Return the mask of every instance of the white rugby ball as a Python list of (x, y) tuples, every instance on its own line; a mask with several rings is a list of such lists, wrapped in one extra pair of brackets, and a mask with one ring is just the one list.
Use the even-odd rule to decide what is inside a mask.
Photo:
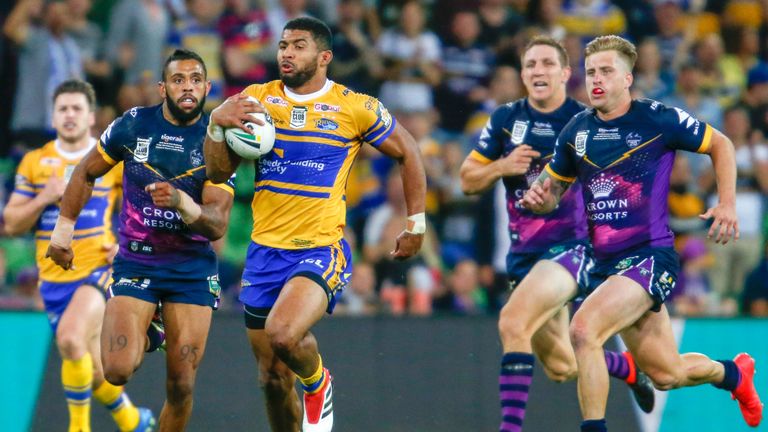
[[(260, 125), (254, 122), (249, 122), (245, 123), (246, 128), (252, 132), (248, 133), (239, 128), (229, 128), (225, 130), (225, 140), (228, 146), (237, 154), (243, 158), (253, 160), (258, 159), (272, 150), (275, 138), (275, 130), (273, 121), (271, 117), (268, 113), (250, 113), (249, 115), (264, 122), (264, 125)], [(250, 97), (248, 99), (260, 103), (257, 99)]]

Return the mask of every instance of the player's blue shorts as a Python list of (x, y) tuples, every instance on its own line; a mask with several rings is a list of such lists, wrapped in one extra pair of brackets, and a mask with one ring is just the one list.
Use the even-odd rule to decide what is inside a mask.
[(588, 242), (584, 240), (558, 244), (543, 252), (527, 253), (516, 253), (510, 252), (507, 256), (507, 272), (512, 290), (527, 275), (536, 263), (541, 260), (548, 260), (556, 262), (565, 268), (573, 277), (577, 284), (579, 297), (584, 297), (590, 288), (588, 271), (594, 264), (591, 247)]
[(219, 307), (221, 289), (218, 274), (213, 274), (204, 278), (190, 279), (167, 278), (155, 276), (137, 276), (131, 273), (115, 272), (113, 276), (113, 282), (109, 289), (108, 297), (123, 295), (136, 298), (155, 304), (161, 301), (165, 303), (181, 303), (208, 306), (215, 310)]
[(111, 270), (109, 266), (104, 266), (95, 269), (85, 278), (76, 281), (59, 283), (55, 282), (41, 281), (39, 285), (40, 291), (52, 330), (56, 332), (59, 321), (70, 302), (76, 290), (81, 286), (85, 285), (94, 287), (104, 294), (109, 281)]
[(590, 272), (590, 289), (594, 290), (610, 276), (615, 275), (621, 275), (629, 278), (636, 282), (646, 290), (654, 302), (651, 310), (655, 312), (659, 311), (662, 305), (675, 286), (677, 274), (680, 267), (678, 255), (673, 248), (643, 247), (632, 252), (612, 259), (598, 261)]
[(352, 271), (352, 257), (349, 245), (342, 239), (332, 245), (308, 249), (294, 250), (279, 249), (251, 243), (248, 249), (242, 281), (242, 289), (238, 299), (245, 304), (245, 318), (247, 327), (253, 329), (263, 329), (269, 311), (276, 301), (281, 290), (288, 280), (298, 276), (307, 277), (321, 286), (325, 292), (328, 300), (327, 312), (332, 314), (336, 301), (336, 297), (344, 288), (348, 282)]

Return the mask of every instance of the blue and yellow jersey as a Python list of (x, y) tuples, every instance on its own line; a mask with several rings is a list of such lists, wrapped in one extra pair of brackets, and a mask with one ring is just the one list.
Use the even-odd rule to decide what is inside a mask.
[(320, 91), (307, 95), (297, 95), (286, 89), (280, 80), (247, 87), (244, 93), (259, 99), (264, 105), (275, 122), (276, 136), (274, 150), (257, 161), (255, 192), (252, 204), (254, 220), (251, 240), (262, 245), (285, 249), (300, 249), (331, 245), (341, 239), (346, 216), (345, 194), (350, 168), (364, 142), (377, 147), (389, 137), (397, 122), (377, 99), (351, 90), (329, 80)]
[[(35, 228), (36, 260), (39, 268), (41, 280), (51, 282), (69, 282), (85, 278), (96, 268), (106, 265), (108, 248), (116, 243), (111, 227), (111, 217), (116, 199), (120, 193), (122, 165), (96, 180), (91, 198), (85, 205), (76, 222), (72, 246), (75, 255), (74, 270), (64, 270), (45, 256), (60, 209), (58, 204), (50, 204), (42, 213)], [(61, 150), (56, 141), (51, 141), (41, 148), (27, 153), (19, 165), (13, 193), (33, 198), (44, 188), (49, 179), (54, 176), (63, 178), (68, 181), (75, 167), (85, 155), (85, 151), (69, 155)]]
[(600, 119), (593, 108), (578, 114), (563, 128), (556, 145), (554, 157), (545, 168), (554, 178), (568, 182), (577, 179), (581, 182), (591, 240), (597, 260), (605, 260), (623, 256), (625, 252), (644, 247), (672, 247), (674, 238), (668, 222), (668, 198), (670, 177), (676, 150), (709, 153), (713, 128), (679, 108), (666, 106), (654, 100), (643, 99), (632, 101), (629, 111), (620, 117), (606, 121)]

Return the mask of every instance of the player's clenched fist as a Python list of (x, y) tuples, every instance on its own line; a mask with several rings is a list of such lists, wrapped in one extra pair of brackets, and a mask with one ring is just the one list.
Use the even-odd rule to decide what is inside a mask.
[(177, 208), (180, 203), (180, 195), (178, 190), (166, 182), (157, 182), (149, 184), (145, 187), (145, 191), (151, 195), (154, 205), (160, 207)]
[(509, 176), (522, 175), (526, 173), (534, 159), (540, 157), (540, 153), (532, 149), (532, 147), (526, 144), (523, 144), (518, 146), (507, 156), (499, 160), (499, 168), (500, 166), (502, 176)]

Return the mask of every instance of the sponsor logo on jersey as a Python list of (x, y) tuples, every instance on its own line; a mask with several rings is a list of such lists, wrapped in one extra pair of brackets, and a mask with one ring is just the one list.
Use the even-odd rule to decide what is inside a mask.
[(307, 113), (308, 109), (304, 106), (294, 106), (291, 111), (290, 126), (291, 128), (298, 129), (302, 128), (306, 126), (307, 117)]
[(689, 129), (694, 125), (694, 131), (693, 129), (694, 136), (698, 134), (700, 122), (693, 117), (685, 111), (676, 107), (673, 109), (677, 112), (679, 124), (684, 124), (685, 128)]
[(338, 129), (339, 125), (334, 121), (329, 119), (323, 118), (316, 120), (315, 125), (317, 129), (331, 131), (329, 130), (334, 130)]
[(574, 146), (577, 157), (581, 157), (585, 156), (587, 139), (590, 131), (580, 131), (576, 133), (575, 139)]
[(634, 132), (630, 132), (627, 136), (626, 139), (626, 143), (628, 147), (632, 148), (636, 147), (641, 144), (642, 140), (642, 138), (639, 134)]
[(323, 103), (315, 103), (314, 106), (314, 111), (325, 112), (340, 112), (341, 109), (340, 106), (327, 104)]
[(137, 137), (136, 142), (136, 146), (133, 153), (135, 161), (142, 163), (148, 161), (149, 151), (149, 146), (153, 138), (141, 138)]
[(388, 110), (387, 110), (380, 102), (376, 108), (376, 113), (377, 115), (381, 120), (384, 124), (386, 128), (390, 127), (390, 126), (392, 122), (392, 117)]
[(528, 125), (528, 121), (521, 121), (519, 120), (514, 122), (511, 134), (511, 143), (517, 145), (522, 144), (524, 140), (527, 131)]
[(57, 167), (61, 165), (61, 159), (57, 157), (44, 157), (40, 159), (40, 165), (42, 166)]
[(65, 184), (68, 184), (75, 169), (76, 165), (67, 165), (64, 170), (64, 180)]
[(288, 105), (287, 101), (286, 101), (280, 97), (276, 96), (272, 96), (270, 95), (265, 98), (266, 102), (272, 104), (280, 106), (287, 107)]
[(592, 192), (593, 198), (587, 203), (586, 208), (589, 219), (595, 221), (611, 221), (623, 219), (629, 216), (629, 200), (626, 198), (610, 198), (619, 183), (613, 176), (607, 176), (602, 172), (599, 177), (592, 178), (588, 185), (589, 190)]

